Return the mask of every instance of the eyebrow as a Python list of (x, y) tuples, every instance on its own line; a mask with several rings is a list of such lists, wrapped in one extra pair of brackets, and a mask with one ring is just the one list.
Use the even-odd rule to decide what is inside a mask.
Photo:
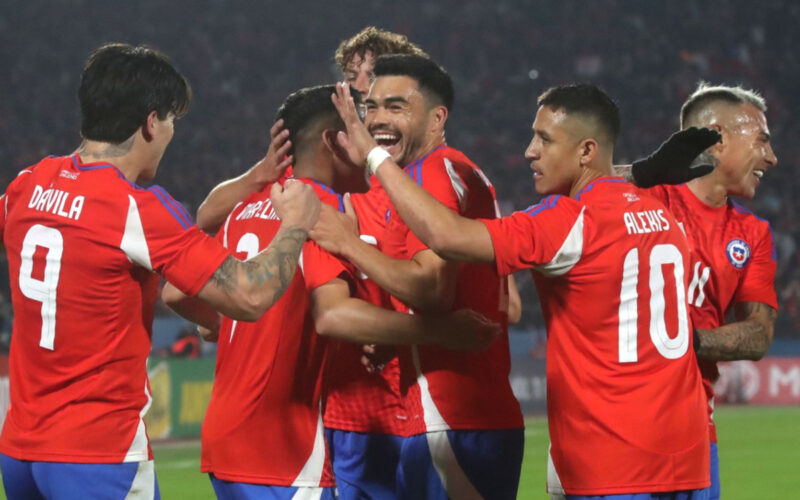
[[(383, 99), (384, 105), (385, 105), (397, 102), (402, 103), (409, 103), (405, 98), (398, 96), (390, 96)], [(367, 104), (377, 104), (376, 100), (372, 98), (368, 98), (364, 101), (366, 105)]]

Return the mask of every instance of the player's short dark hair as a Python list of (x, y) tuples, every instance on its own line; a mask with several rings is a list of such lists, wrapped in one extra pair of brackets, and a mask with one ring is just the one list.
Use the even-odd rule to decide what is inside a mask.
[(147, 116), (154, 110), (162, 121), (170, 112), (179, 118), (187, 113), (192, 95), (191, 88), (185, 77), (180, 74), (165, 55), (156, 50), (142, 46), (133, 46), (126, 44), (115, 43), (102, 46), (91, 54), (84, 69), (78, 93), (82, 115), (81, 134), (84, 139), (118, 144), (125, 141), (141, 126), (146, 123)]
[(700, 82), (697, 88), (687, 99), (682, 106), (680, 116), (680, 127), (684, 128), (691, 125), (705, 125), (697, 121), (701, 112), (710, 106), (720, 102), (732, 105), (739, 105), (748, 104), (752, 105), (762, 112), (766, 112), (767, 107), (764, 98), (756, 91), (739, 86), (719, 85), (714, 85), (704, 82)]
[[(336, 93), (335, 85), (322, 85), (301, 89), (289, 95), (277, 111), (276, 121), (281, 118), (284, 122), (284, 128), (288, 130), (292, 143), (289, 154), (295, 154), (297, 150), (302, 150), (309, 145), (311, 140), (317, 137), (318, 133), (327, 128), (337, 130), (344, 130), (345, 126), (332, 101), (331, 96)], [(350, 91), (357, 106), (361, 101), (361, 94), (351, 87)]]
[(368, 26), (352, 37), (341, 42), (334, 55), (336, 63), (343, 72), (353, 56), (358, 55), (363, 58), (368, 50), (376, 58), (388, 54), (408, 54), (427, 55), (418, 46), (408, 40), (406, 36), (377, 28), (373, 26)]
[(379, 57), (376, 62), (374, 72), (376, 77), (387, 76), (407, 76), (417, 81), (420, 90), (433, 105), (442, 105), (451, 110), (454, 103), (454, 92), (452, 80), (446, 71), (429, 57), (410, 54), (394, 54)]
[(620, 115), (618, 107), (612, 99), (597, 86), (589, 84), (571, 84), (550, 88), (540, 95), (537, 101), (538, 105), (562, 110), (569, 115), (574, 114), (580, 115), (594, 120), (602, 132), (608, 133), (608, 138), (613, 145), (620, 132)]

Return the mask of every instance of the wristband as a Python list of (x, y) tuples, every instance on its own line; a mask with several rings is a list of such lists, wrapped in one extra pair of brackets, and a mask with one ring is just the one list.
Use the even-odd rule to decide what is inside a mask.
[(368, 154), (366, 160), (366, 167), (371, 174), (375, 174), (378, 167), (384, 160), (391, 157), (391, 154), (381, 147), (376, 145)]

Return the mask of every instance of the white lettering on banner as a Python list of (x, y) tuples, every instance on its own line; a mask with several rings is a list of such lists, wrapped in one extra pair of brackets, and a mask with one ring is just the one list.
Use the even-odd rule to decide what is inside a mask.
[(769, 377), (769, 392), (770, 396), (778, 396), (780, 391), (781, 386), (788, 386), (792, 397), (796, 397), (800, 396), (800, 366), (794, 366), (785, 372), (777, 365), (770, 366)]
[(74, 220), (78, 220), (81, 214), (85, 199), (84, 196), (76, 196), (70, 201), (71, 194), (65, 191), (52, 188), (46, 189), (36, 184), (33, 191), (27, 207), (39, 211), (49, 213)]

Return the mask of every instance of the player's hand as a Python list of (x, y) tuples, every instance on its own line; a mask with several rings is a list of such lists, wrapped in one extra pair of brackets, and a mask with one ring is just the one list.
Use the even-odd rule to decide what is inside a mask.
[(346, 132), (338, 132), (337, 137), (339, 144), (347, 153), (353, 163), (359, 166), (365, 166), (367, 155), (377, 144), (362, 121), (350, 92), (350, 86), (345, 83), (336, 83), (336, 93), (332, 95), (332, 100), (346, 127)]
[(270, 192), (270, 200), (276, 213), (286, 227), (298, 227), (309, 231), (317, 223), (320, 213), (320, 201), (311, 186), (295, 180), (290, 179), (282, 186), (278, 183), (272, 184)]
[(253, 176), (256, 181), (265, 185), (271, 182), (274, 182), (281, 178), (288, 167), (293, 163), (294, 159), (293, 155), (288, 154), (292, 144), (289, 138), (289, 133), (288, 129), (283, 128), (284, 121), (280, 119), (270, 128), (270, 134), (271, 140), (265, 157), (258, 162), (253, 169)]
[(208, 342), (217, 342), (219, 335), (219, 330), (211, 330), (205, 327), (198, 325), (196, 330), (202, 339)]
[(634, 182), (637, 186), (646, 188), (661, 184), (680, 184), (708, 174), (714, 170), (713, 157), (709, 154), (702, 154), (709, 148), (721, 140), (721, 136), (717, 131), (706, 128), (689, 127), (690, 128), (676, 132), (653, 153), (645, 159), (635, 161), (632, 165), (632, 173)]
[(397, 353), (396, 350), (393, 346), (380, 346), (372, 344), (362, 346), (362, 355), (361, 362), (369, 373), (378, 372), (382, 371), (386, 364), (396, 357)]
[(349, 195), (344, 195), (344, 202), (345, 212), (341, 213), (327, 204), (323, 204), (318, 221), (308, 235), (320, 246), (328, 252), (338, 255), (345, 255), (348, 245), (352, 244), (359, 239), (358, 222)]
[(446, 328), (442, 328), (437, 343), (447, 348), (462, 351), (477, 351), (487, 348), (501, 333), (500, 325), (490, 320), (481, 314), (470, 309), (461, 309), (443, 316), (442, 318), (446, 323)]

